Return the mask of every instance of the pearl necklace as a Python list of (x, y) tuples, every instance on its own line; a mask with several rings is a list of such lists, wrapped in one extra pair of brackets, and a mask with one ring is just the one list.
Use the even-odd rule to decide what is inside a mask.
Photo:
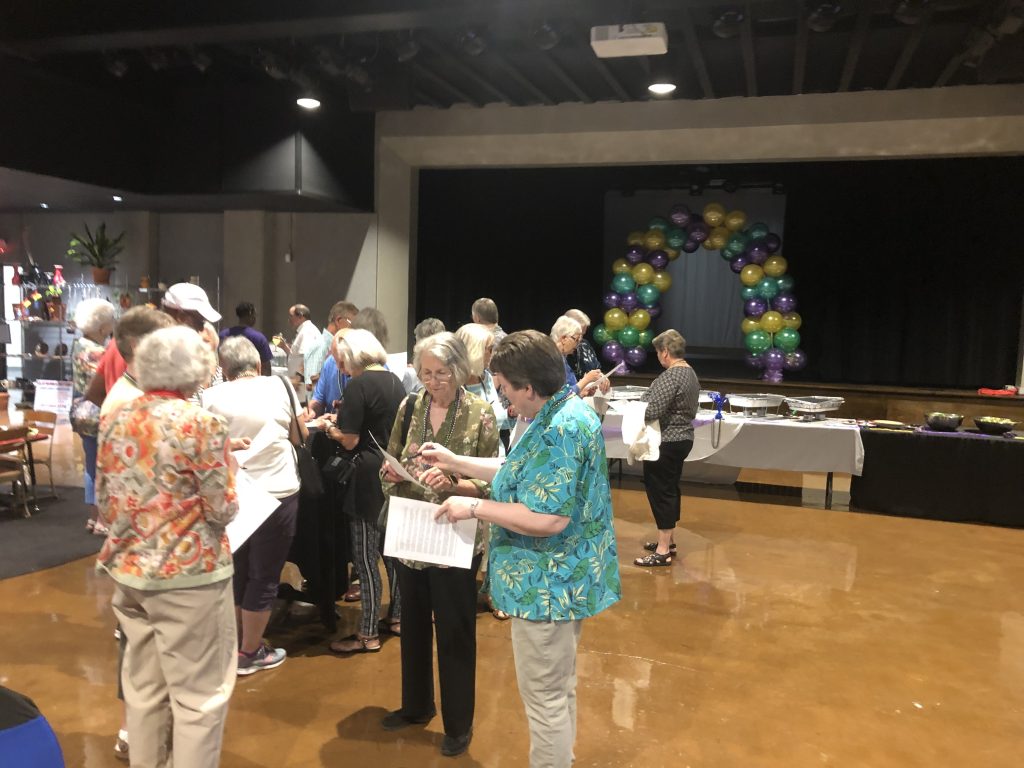
[[(435, 441), (447, 447), (455, 429), (455, 425), (460, 413), (463, 389), (460, 387), (457, 391), (455, 401), (455, 411), (449, 426), (447, 437), (441, 437), (435, 434)], [(421, 437), (421, 445), (427, 442), (427, 432), (430, 422), (430, 409), (433, 403), (433, 397), (427, 392), (425, 399), (425, 407), (424, 418)]]

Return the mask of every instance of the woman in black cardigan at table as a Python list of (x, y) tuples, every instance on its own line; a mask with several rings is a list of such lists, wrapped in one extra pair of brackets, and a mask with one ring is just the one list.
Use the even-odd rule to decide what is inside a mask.
[(645, 417), (648, 421), (659, 420), (662, 439), (658, 461), (643, 461), (643, 474), (647, 495), (658, 531), (657, 540), (648, 542), (643, 545), (648, 554), (634, 560), (635, 565), (645, 567), (669, 566), (673, 562), (676, 552), (676, 545), (673, 539), (674, 529), (679, 520), (681, 497), (679, 486), (684, 462), (693, 446), (693, 420), (697, 412), (700, 385), (696, 373), (684, 359), (686, 343), (682, 335), (671, 329), (658, 335), (652, 342), (658, 358), (665, 371), (656, 378), (643, 398), (648, 404)]

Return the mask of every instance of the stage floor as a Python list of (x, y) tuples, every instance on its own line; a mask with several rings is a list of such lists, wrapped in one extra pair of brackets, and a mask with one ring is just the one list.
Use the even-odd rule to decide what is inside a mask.
[[(670, 568), (642, 570), (629, 565), (653, 530), (642, 491), (614, 490), (625, 596), (621, 603), (585, 625), (580, 648), (578, 766), (663, 766), (723, 768), (795, 768), (805, 766), (1018, 766), (1024, 729), (1024, 531), (860, 514), (799, 506), (688, 496), (677, 538), (682, 559)], [(399, 766), (523, 766), (527, 763), (528, 737), (514, 678), (508, 626), (480, 613), (476, 734), (468, 754), (453, 763), (439, 755), (441, 719), (394, 735), (379, 730), (378, 719), (399, 704), (399, 640), (387, 640), (382, 653), (343, 659), (328, 655), (318, 626), (292, 613), (285, 628), (270, 636), (293, 654), (282, 668), (240, 679), (232, 700), (222, 764), (226, 768), (271, 768), (350, 765)], [(110, 751), (119, 722), (109, 582), (94, 574), (90, 558), (0, 583), (0, 646), (4, 649), (0, 683), (32, 696), (57, 730), (69, 767), (120, 766)], [(357, 606), (345, 605), (341, 634), (353, 631)]]

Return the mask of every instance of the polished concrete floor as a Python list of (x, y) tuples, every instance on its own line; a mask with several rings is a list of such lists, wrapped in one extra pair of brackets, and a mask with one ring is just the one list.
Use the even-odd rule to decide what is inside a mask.
[[(977, 766), (987, 768), (1021, 766), (1024, 741), (1024, 531), (856, 514), (787, 505), (688, 496), (677, 540), (682, 558), (670, 568), (642, 570), (629, 565), (652, 528), (642, 492), (614, 491), (625, 595), (621, 603), (585, 625), (580, 649), (578, 766), (655, 766), (732, 768), (826, 766)], [(293, 653), (281, 668), (240, 679), (232, 701), (222, 765), (228, 768), (332, 766), (526, 765), (527, 731), (516, 688), (507, 624), (479, 615), (478, 699), (474, 738), (468, 754), (453, 761), (439, 756), (440, 720), (393, 735), (379, 730), (378, 719), (399, 704), (399, 640), (388, 640), (380, 654), (342, 659), (327, 655), (319, 628), (293, 613), (274, 638)], [(55, 727), (70, 767), (115, 766), (111, 743), (119, 723), (109, 584), (85, 560), (0, 583), (0, 683), (32, 695)], [(344, 633), (353, 630), (356, 607), (344, 607)]]

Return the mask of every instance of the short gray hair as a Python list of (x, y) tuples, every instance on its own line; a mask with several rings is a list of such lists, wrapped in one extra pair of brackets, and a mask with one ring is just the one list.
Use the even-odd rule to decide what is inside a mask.
[(465, 344), (454, 334), (450, 332), (442, 332), (426, 338), (417, 343), (414, 350), (414, 365), (417, 375), (420, 375), (422, 355), (428, 353), (440, 360), (442, 364), (450, 369), (452, 373), (453, 381), (457, 387), (463, 386), (466, 382), (470, 375), (470, 366), (468, 353)]
[(238, 335), (224, 340), (219, 349), (220, 363), (225, 379), (233, 379), (247, 371), (252, 371), (259, 373), (261, 369), (261, 359), (258, 351), (252, 342), (244, 336)]
[(352, 327), (356, 329), (369, 330), (383, 347), (387, 347), (389, 340), (389, 336), (386, 321), (382, 312), (374, 307), (365, 307), (352, 319)]
[(497, 324), (499, 321), (499, 315), (496, 303), (491, 298), (483, 297), (475, 300), (471, 308), (472, 321), (489, 324)]
[(364, 369), (373, 364), (384, 364), (388, 361), (385, 349), (372, 333), (364, 329), (350, 329), (343, 337), (336, 336), (336, 346), (345, 368), (349, 371)]
[(90, 335), (95, 334), (107, 325), (114, 326), (115, 307), (108, 301), (100, 298), (90, 298), (82, 301), (77, 305), (74, 316), (75, 325), (81, 330), (83, 334)]
[(684, 357), (686, 349), (686, 342), (684, 337), (680, 333), (673, 329), (668, 329), (657, 336), (653, 339), (652, 344), (656, 351), (667, 351), (672, 358), (681, 359)]
[(439, 318), (429, 317), (423, 320), (414, 327), (414, 339), (418, 342), (432, 335), (446, 331), (445, 325)]
[(573, 308), (566, 311), (565, 316), (575, 320), (579, 323), (584, 330), (589, 328), (591, 325), (591, 320), (589, 316), (581, 310)]
[(578, 321), (563, 314), (557, 319), (552, 327), (550, 334), (550, 338), (556, 343), (564, 337), (571, 336), (577, 333), (582, 334), (582, 327)]
[(135, 360), (140, 388), (147, 391), (163, 389), (177, 392), (190, 397), (201, 387), (209, 385), (216, 362), (214, 354), (198, 333), (184, 326), (176, 326), (157, 330), (145, 337), (136, 349)]
[(493, 345), (494, 333), (484, 325), (476, 323), (469, 323), (460, 327), (454, 334), (465, 344), (470, 375), (482, 378), (485, 365), (487, 346)]

